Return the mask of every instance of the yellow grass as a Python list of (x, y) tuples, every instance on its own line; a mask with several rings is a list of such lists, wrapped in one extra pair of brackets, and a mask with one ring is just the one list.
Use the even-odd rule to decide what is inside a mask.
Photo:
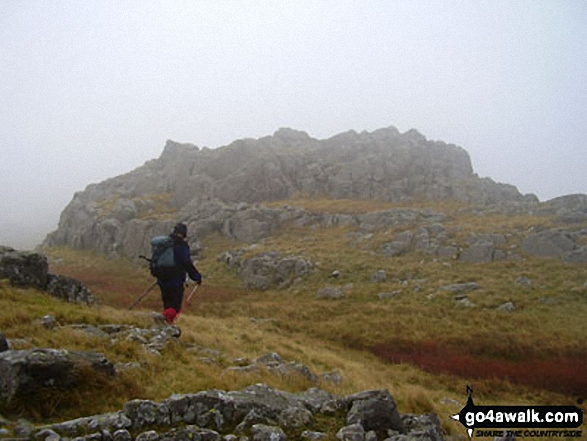
[[(384, 342), (417, 346), (431, 343), (476, 357), (515, 361), (530, 359), (547, 360), (563, 356), (586, 357), (584, 323), (587, 316), (587, 291), (582, 286), (587, 280), (584, 266), (565, 264), (554, 259), (533, 258), (474, 265), (418, 253), (396, 258), (382, 258), (382, 246), (398, 232), (416, 226), (409, 226), (378, 232), (367, 238), (359, 238), (351, 228), (284, 229), (246, 253), (244, 257), (271, 250), (303, 256), (316, 263), (316, 270), (301, 283), (283, 291), (244, 291), (236, 269), (230, 270), (216, 258), (221, 252), (246, 246), (216, 235), (203, 240), (204, 254), (197, 265), (204, 276), (204, 283), (178, 323), (183, 331), (180, 342), (165, 349), (161, 358), (150, 355), (134, 342), (111, 344), (67, 329), (47, 331), (35, 321), (46, 314), (54, 314), (60, 323), (129, 323), (149, 327), (145, 312), (162, 308), (156, 291), (134, 311), (125, 310), (132, 300), (152, 281), (144, 266), (124, 261), (110, 261), (96, 254), (60, 249), (48, 250), (52, 271), (73, 275), (88, 285), (104, 305), (92, 308), (64, 303), (37, 292), (0, 285), (0, 328), (8, 338), (27, 338), (21, 347), (58, 347), (103, 351), (112, 362), (142, 360), (145, 368), (116, 380), (117, 397), (94, 391), (96, 408), (102, 411), (117, 410), (126, 399), (141, 398), (160, 400), (174, 393), (186, 393), (215, 388), (234, 389), (261, 382), (290, 391), (299, 391), (311, 386), (302, 378), (280, 378), (263, 371), (258, 374), (237, 374), (224, 371), (238, 358), (253, 359), (269, 352), (277, 352), (286, 359), (305, 363), (315, 372), (339, 371), (344, 380), (340, 386), (322, 382), (319, 386), (341, 395), (374, 388), (388, 388), (397, 400), (401, 412), (436, 412), (448, 433), (463, 434), (462, 428), (448, 418), (464, 405), (466, 384), (475, 387), (477, 404), (574, 404), (577, 397), (510, 382), (501, 378), (469, 378), (425, 371), (409, 364), (385, 362), (369, 349)], [(522, 233), (537, 225), (554, 226), (551, 218), (521, 216), (480, 218), (459, 212), (459, 205), (448, 205), (450, 217), (444, 226), (456, 229), (448, 239), (462, 242), (472, 232), (512, 233), (505, 246), (518, 251)], [(301, 199), (286, 202), (312, 211), (358, 213), (398, 206), (378, 201), (331, 201)], [(446, 284), (475, 281), (482, 288), (466, 294), (477, 307), (455, 307), (454, 295), (438, 289)], [(89, 410), (67, 403), (56, 406), (49, 419), (80, 417)], [(346, 289), (343, 301), (317, 300), (316, 290), (328, 285)], [(190, 349), (193, 344), (221, 352), (215, 365), (201, 359), (206, 355)], [(513, 301), (518, 309), (511, 314), (495, 309), (506, 301)], [(386, 270), (387, 282), (373, 283), (370, 277), (378, 270)], [(379, 292), (402, 291), (396, 299), (378, 300)], [(530, 288), (515, 282), (522, 275), (533, 280)], [(338, 280), (330, 277), (333, 270), (341, 271)]]

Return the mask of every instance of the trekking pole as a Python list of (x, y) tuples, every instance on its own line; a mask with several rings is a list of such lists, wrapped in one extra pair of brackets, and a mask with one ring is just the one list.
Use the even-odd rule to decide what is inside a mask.
[(129, 307), (128, 310), (130, 310), (134, 308), (153, 288), (157, 285), (157, 281), (156, 281), (142, 293), (141, 294)]
[(196, 284), (192, 290), (187, 296), (182, 307), (175, 317), (172, 323), (173, 324), (175, 324), (183, 310), (188, 306), (191, 299), (200, 285)]

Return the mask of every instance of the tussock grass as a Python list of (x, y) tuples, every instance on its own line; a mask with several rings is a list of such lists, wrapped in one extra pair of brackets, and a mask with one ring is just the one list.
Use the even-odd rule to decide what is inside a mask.
[[(465, 385), (473, 385), (477, 404), (575, 404), (576, 398), (587, 392), (583, 376), (587, 358), (584, 323), (587, 312), (587, 275), (583, 265), (565, 264), (556, 260), (524, 256), (524, 260), (469, 264), (418, 253), (387, 259), (380, 254), (384, 243), (391, 241), (395, 234), (418, 226), (403, 226), (366, 236), (348, 227), (304, 229), (287, 227), (245, 252), (244, 258), (274, 250), (311, 259), (317, 269), (302, 282), (286, 290), (244, 291), (236, 269), (230, 270), (216, 257), (224, 251), (248, 246), (219, 236), (205, 237), (197, 265), (204, 276), (204, 283), (178, 322), (183, 331), (180, 343), (168, 346), (158, 358), (131, 341), (112, 345), (71, 330), (45, 331), (35, 320), (50, 312), (62, 323), (130, 323), (145, 327), (151, 324), (144, 310), (161, 310), (157, 289), (130, 313), (126, 308), (152, 281), (145, 266), (121, 260), (111, 261), (90, 253), (59, 249), (49, 250), (52, 271), (79, 278), (103, 303), (94, 308), (64, 303), (33, 291), (0, 285), (0, 329), (10, 338), (29, 340), (24, 346), (54, 346), (102, 351), (113, 361), (142, 361), (143, 368), (118, 378), (116, 399), (94, 391), (99, 409), (117, 410), (123, 401), (134, 398), (163, 399), (174, 393), (186, 393), (215, 388), (236, 389), (259, 382), (290, 391), (300, 391), (310, 386), (304, 378), (275, 376), (267, 372), (245, 374), (225, 371), (238, 358), (254, 359), (269, 352), (278, 352), (283, 358), (307, 364), (315, 373), (338, 371), (344, 379), (342, 384), (321, 383), (322, 387), (340, 395), (375, 388), (388, 388), (397, 400), (401, 412), (437, 412), (447, 432), (461, 434), (463, 429), (448, 418), (465, 404)], [(507, 236), (503, 249), (518, 251), (521, 237), (532, 228), (557, 226), (550, 217), (496, 216), (478, 217), (460, 212), (462, 204), (403, 205), (407, 208), (433, 208), (449, 215), (445, 225), (449, 241), (463, 244), (471, 233), (501, 233)], [(301, 206), (313, 212), (357, 213), (399, 207), (380, 201), (335, 201), (301, 198), (275, 203)], [(481, 289), (466, 293), (474, 307), (457, 307), (453, 294), (439, 289), (446, 284), (476, 281)], [(345, 292), (344, 301), (317, 300), (316, 292), (325, 286), (337, 286)], [(56, 405), (55, 415), (81, 416), (81, 410), (71, 402)], [(213, 361), (204, 353), (189, 349), (191, 344), (220, 352)], [(386, 270), (387, 280), (376, 284), (370, 278), (377, 270)], [(504, 302), (513, 302), (517, 309), (512, 313), (496, 310)], [(378, 293), (400, 291), (398, 297), (379, 301)], [(533, 280), (529, 287), (515, 282), (521, 275)], [(341, 271), (338, 279), (330, 277), (333, 270)]]

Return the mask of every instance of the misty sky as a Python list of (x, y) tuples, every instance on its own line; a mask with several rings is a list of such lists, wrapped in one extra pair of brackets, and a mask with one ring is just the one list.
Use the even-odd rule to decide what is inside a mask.
[(392, 125), (403, 132), (415, 127), (428, 138), (462, 145), (469, 153), (477, 174), (516, 185), (522, 193), (534, 193), (542, 200), (570, 193), (587, 193), (587, 2), (580, 0), (477, 1), (387, 0), (240, 1), (204, 0), (179, 1), (59, 0), (50, 1), (0, 0), (0, 244), (28, 249), (41, 242), (47, 232), (56, 228), (59, 215), (74, 193), (93, 183), (128, 171), (161, 154), (166, 139), (218, 148), (240, 138), (268, 136), (281, 127), (293, 127), (321, 140), (350, 129), (370, 131)]

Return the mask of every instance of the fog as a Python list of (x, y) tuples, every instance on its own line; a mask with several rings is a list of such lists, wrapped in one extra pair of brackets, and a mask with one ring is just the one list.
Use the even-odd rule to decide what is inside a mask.
[(281, 127), (292, 127), (321, 139), (352, 129), (369, 131), (393, 125), (403, 132), (415, 127), (428, 138), (462, 145), (470, 154), (476, 173), (517, 186), (524, 193), (534, 193), (542, 200), (570, 193), (586, 193), (587, 85), (587, 3), (583, 1), (417, 1), (203, 1), (49, 1), (4, 0), (0, 2), (0, 244), (31, 249), (56, 227), (60, 213), (76, 192), (91, 184), (128, 171), (159, 155), (167, 139), (211, 147), (223, 146), (238, 138), (267, 136)]

